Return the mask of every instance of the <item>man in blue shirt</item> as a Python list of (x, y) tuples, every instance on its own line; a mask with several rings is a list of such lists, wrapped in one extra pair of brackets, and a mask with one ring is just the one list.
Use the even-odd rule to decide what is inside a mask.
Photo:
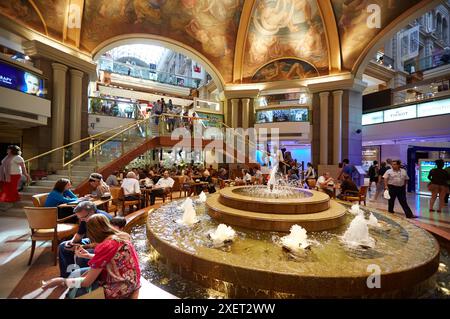
[(90, 240), (86, 238), (87, 230), (87, 221), (93, 214), (103, 214), (110, 220), (113, 218), (107, 213), (96, 208), (95, 204), (89, 201), (82, 201), (74, 208), (74, 212), (77, 216), (79, 221), (79, 227), (78, 231), (71, 240), (62, 242), (59, 246), (59, 257), (60, 277), (67, 278), (73, 270), (81, 268), (88, 267), (88, 259), (84, 258), (74, 258), (76, 246), (80, 246), (92, 253), (93, 251), (93, 245), (90, 244)]

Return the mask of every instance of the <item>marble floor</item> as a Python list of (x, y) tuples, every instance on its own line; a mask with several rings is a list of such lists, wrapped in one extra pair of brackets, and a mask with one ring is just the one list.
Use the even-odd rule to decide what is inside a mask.
[[(33, 265), (31, 267), (27, 266), (30, 250), (31, 241), (29, 235), (30, 233), (25, 215), (22, 209), (14, 208), (6, 210), (0, 210), (0, 279), (0, 298), (17, 297), (16, 293), (10, 294), (17, 290), (16, 286), (23, 282), (24, 277)], [(450, 241), (450, 209), (447, 205), (442, 213), (430, 212), (428, 211), (430, 197), (407, 193), (408, 202), (413, 212), (420, 217), (411, 221), (418, 226), (436, 233), (437, 231), (443, 237)], [(34, 267), (42, 267), (42, 260), (47, 267), (52, 267), (50, 255), (50, 242), (39, 242), (36, 248), (34, 259), (35, 263)], [(376, 201), (368, 201), (366, 206), (382, 210), (387, 210), (387, 201), (381, 197)], [(401, 206), (396, 201), (395, 208), (395, 212), (400, 216), (404, 216)], [(175, 192), (173, 197), (178, 197)]]

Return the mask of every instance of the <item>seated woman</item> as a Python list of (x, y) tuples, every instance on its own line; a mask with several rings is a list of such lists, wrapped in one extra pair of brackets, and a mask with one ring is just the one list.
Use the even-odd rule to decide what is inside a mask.
[(346, 175), (344, 177), (343, 175), (343, 180), (340, 186), (340, 193), (338, 196), (339, 199), (343, 199), (345, 196), (358, 194), (359, 192), (359, 190), (357, 186), (350, 177), (351, 176)]
[(191, 184), (195, 182), (193, 178), (193, 174), (192, 170), (188, 170), (186, 174), (186, 175), (183, 176), (182, 185), (182, 191), (184, 191), (186, 192), (188, 197), (192, 195), (193, 191), (194, 191)]
[[(73, 214), (73, 207), (68, 206), (66, 207), (59, 207), (58, 206), (62, 204), (66, 204), (78, 201), (78, 198), (71, 190), (72, 185), (69, 179), (61, 178), (55, 184), (53, 190), (49, 193), (44, 206), (49, 207), (58, 207), (58, 212), (58, 220), (69, 216)], [(76, 222), (76, 217), (73, 221)]]
[(216, 191), (215, 186), (210, 175), (209, 171), (207, 170), (206, 169), (203, 173), (203, 175), (200, 180), (203, 182), (207, 182), (208, 183), (206, 187), (207, 188), (209, 193), (215, 193)]
[(137, 254), (128, 234), (122, 232), (115, 229), (110, 223), (107, 217), (101, 214), (95, 214), (87, 220), (87, 235), (92, 243), (96, 244), (93, 255), (80, 246), (77, 247), (75, 253), (78, 257), (90, 259), (88, 263), (89, 267), (83, 268), (78, 271), (78, 276), (66, 278), (59, 277), (50, 280), (43, 285), (41, 289), (46, 289), (62, 285), (64, 285), (71, 289), (68, 294), (68, 298), (73, 298), (78, 297), (91, 291), (95, 287), (99, 285), (103, 286), (105, 297), (107, 299), (128, 299), (136, 296), (140, 288), (140, 278), (141, 274)]

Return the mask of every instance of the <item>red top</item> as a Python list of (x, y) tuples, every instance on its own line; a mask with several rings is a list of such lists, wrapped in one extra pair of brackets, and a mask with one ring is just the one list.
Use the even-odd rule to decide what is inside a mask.
[(129, 298), (133, 292), (140, 288), (140, 269), (137, 254), (131, 242), (117, 238), (105, 240), (97, 246), (94, 251), (95, 256), (88, 263), (92, 269), (103, 269), (100, 278), (100, 282), (104, 289), (106, 299), (112, 299)]

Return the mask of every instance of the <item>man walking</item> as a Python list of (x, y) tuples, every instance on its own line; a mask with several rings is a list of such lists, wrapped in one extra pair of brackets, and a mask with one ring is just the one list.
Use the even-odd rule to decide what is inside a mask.
[(388, 204), (388, 210), (390, 213), (394, 213), (394, 209), (395, 199), (398, 198), (399, 202), (402, 207), (407, 218), (418, 218), (412, 212), (407, 202), (406, 195), (406, 185), (409, 178), (405, 170), (401, 168), (400, 169), (401, 163), (398, 159), (392, 162), (392, 168), (387, 170), (383, 176), (385, 183), (385, 190), (388, 190), (390, 198)]

